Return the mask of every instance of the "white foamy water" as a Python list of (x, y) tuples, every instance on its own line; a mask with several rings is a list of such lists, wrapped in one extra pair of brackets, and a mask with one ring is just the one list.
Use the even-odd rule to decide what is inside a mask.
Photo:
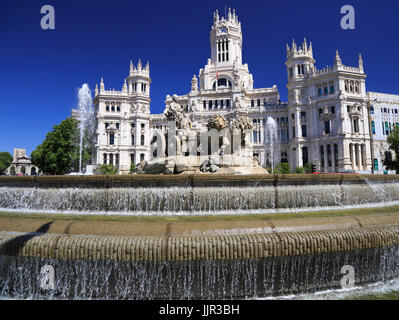
[(388, 280), (388, 281), (372, 283), (345, 289), (328, 290), (305, 294), (291, 295), (271, 297), (259, 298), (256, 299), (263, 300), (339, 300), (362, 299), (376, 299), (380, 298), (399, 299), (399, 279)]

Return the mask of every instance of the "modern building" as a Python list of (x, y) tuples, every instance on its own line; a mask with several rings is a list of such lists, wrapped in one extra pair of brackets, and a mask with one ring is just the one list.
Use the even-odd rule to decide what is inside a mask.
[(392, 159), (395, 155), (392, 154), (387, 143), (387, 137), (396, 126), (399, 126), (399, 95), (388, 94), (372, 92), (368, 92), (368, 99), (370, 102), (370, 111), (372, 139), (373, 145), (373, 157), (374, 173), (395, 173), (386, 170), (383, 164), (383, 159)]
[(13, 160), (10, 166), (5, 170), (5, 174), (8, 175), (14, 175), (18, 174), (27, 175), (37, 174), (40, 170), (34, 165), (33, 165), (29, 157), (26, 156), (26, 151), (25, 149), (21, 149), (15, 148), (14, 151)]
[[(255, 88), (253, 77), (247, 64), (243, 63), (242, 50), (243, 42), (240, 22), (235, 12), (229, 9), (226, 19), (215, 12), (210, 34), (211, 52), (206, 64), (191, 80), (191, 91), (184, 95), (166, 95), (165, 105), (169, 105), (174, 99), (185, 108), (193, 122), (205, 127), (210, 117), (216, 114), (224, 115), (230, 125), (238, 115), (246, 114), (254, 123), (253, 134), (254, 154), (259, 158), (261, 165), (269, 165), (270, 156), (267, 151), (266, 130), (267, 117), (272, 117), (277, 124), (279, 140), (277, 162), (288, 161), (292, 170), (310, 163), (314, 164), (319, 172), (346, 172), (371, 173), (373, 164), (376, 172), (383, 172), (382, 159), (388, 155), (386, 142), (387, 122), (389, 131), (399, 120), (396, 113), (399, 106), (399, 96), (367, 92), (363, 61), (360, 53), (357, 66), (344, 66), (337, 50), (331, 67), (317, 68), (311, 42), (304, 41), (300, 46), (293, 41), (287, 48), (286, 62), (288, 102), (281, 102), (277, 86), (266, 88)], [(148, 62), (144, 67), (140, 60), (135, 67), (131, 61), (129, 75), (124, 81), (121, 91), (106, 89), (102, 78), (98, 89), (96, 85), (94, 102), (97, 119), (97, 164), (112, 164), (118, 166), (121, 172), (128, 172), (130, 165), (150, 158), (150, 143), (155, 130), (167, 131), (167, 120), (164, 114), (150, 114), (150, 70)], [(372, 106), (371, 102), (375, 95), (380, 101)], [(380, 113), (384, 108), (391, 111)]]

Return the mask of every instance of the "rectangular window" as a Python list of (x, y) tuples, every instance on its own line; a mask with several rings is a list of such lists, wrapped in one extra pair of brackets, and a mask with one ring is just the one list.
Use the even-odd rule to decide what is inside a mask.
[(206, 110), (206, 101), (203, 101), (203, 109)]
[(282, 142), (286, 142), (287, 140), (286, 134), (286, 130), (281, 130), (281, 140)]
[(109, 141), (110, 145), (114, 145), (114, 134), (112, 133), (110, 133), (109, 137)]
[(307, 137), (307, 129), (306, 125), (302, 125), (301, 127), (302, 133), (302, 137)]
[(259, 98), (257, 101), (257, 106), (260, 106), (261, 105), (260, 100)]
[(375, 134), (375, 123), (373, 120), (371, 123), (372, 129), (372, 133)]
[(358, 121), (359, 120), (355, 119), (353, 121), (353, 129), (355, 133), (358, 133)]
[(294, 139), (295, 137), (295, 126), (293, 126), (292, 129), (292, 135)]
[(230, 105), (230, 101), (228, 98), (226, 101), (226, 107), (229, 107)]
[(370, 108), (370, 113), (373, 114), (374, 114), (374, 108), (372, 105)]
[(389, 135), (389, 129), (388, 122), (385, 122), (385, 134), (388, 135)]
[(258, 142), (258, 135), (257, 131), (253, 131), (253, 142), (256, 143)]
[(330, 128), (331, 130), (330, 125), (330, 121), (325, 121), (325, 131), (324, 129), (325, 133), (325, 134), (329, 134), (330, 132)]
[(254, 100), (251, 100), (251, 107), (254, 107)]

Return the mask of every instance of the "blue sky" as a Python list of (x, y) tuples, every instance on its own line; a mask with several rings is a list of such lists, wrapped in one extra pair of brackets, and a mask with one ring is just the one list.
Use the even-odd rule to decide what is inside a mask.
[[(255, 87), (268, 87), (277, 84), (282, 101), (287, 97), (285, 63), (286, 53), (286, 42), (291, 43), (292, 39), (302, 42), (304, 37), (312, 41), (316, 64), (319, 68), (333, 64), (335, 49), (339, 49), (343, 64), (357, 66), (358, 52), (362, 53), (367, 76), (366, 90), (399, 94), (398, 32), (399, 28), (399, 0), (364, 1), (309, 0), (247, 1), (151, 1), (115, 0), (111, 1), (63, 0), (12, 0), (3, 2), (0, 6), (0, 151), (12, 152), (14, 147), (26, 148), (28, 155), (40, 144), (52, 127), (70, 115), (70, 110), (77, 105), (77, 88), (87, 81), (92, 90), (103, 76), (107, 88), (121, 89), (124, 79), (128, 74), (130, 59), (136, 64), (140, 57), (143, 63), (150, 61), (151, 91), (151, 113), (163, 112), (165, 94), (183, 94), (189, 91), (191, 78), (205, 65), (210, 53), (209, 33), (212, 22), (213, 11), (217, 9), (223, 15), (225, 6), (235, 8), (242, 25), (243, 37), (243, 62), (248, 64), (255, 81)], [(355, 30), (344, 30), (340, 28), (340, 9), (345, 3), (355, 7)], [(55, 8), (55, 30), (41, 30), (40, 25), (40, 8), (47, 3)]]

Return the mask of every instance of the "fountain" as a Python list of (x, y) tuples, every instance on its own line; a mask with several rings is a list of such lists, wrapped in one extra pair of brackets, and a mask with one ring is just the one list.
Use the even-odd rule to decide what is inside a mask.
[(87, 135), (88, 139), (92, 140), (94, 131), (94, 111), (92, 101), (91, 92), (89, 88), (88, 84), (84, 83), (82, 87), (78, 89), (78, 94), (79, 128), (80, 137), (79, 144), (79, 169), (78, 173), (82, 175), (82, 160), (83, 144), (85, 135)]
[[(355, 285), (399, 278), (399, 214), (328, 218), (322, 223), (315, 223), (306, 219), (298, 226), (298, 220), (290, 225), (290, 219), (276, 220), (266, 215), (286, 210), (301, 218), (301, 211), (350, 208), (354, 206), (384, 205), (388, 200), (397, 204), (399, 199), (399, 178), (395, 176), (366, 176), (337, 174), (325, 175), (216, 175), (186, 174), (180, 175), (79, 176), (0, 177), (0, 211), (15, 212), (20, 220), (26, 212), (30, 215), (43, 212), (50, 216), (40, 228), (27, 229), (33, 232), (21, 232), (12, 227), (7, 229), (3, 219), (0, 234), (0, 297), (34, 298), (155, 299), (210, 299), (255, 298), (316, 291), (341, 287), (342, 267), (353, 266), (356, 271)], [(135, 232), (129, 235), (109, 232), (115, 229), (115, 216), (135, 217), (145, 215), (158, 219), (162, 216), (198, 216), (200, 223), (182, 229), (181, 224), (166, 221), (161, 225), (151, 220), (144, 226), (142, 221), (120, 223), (121, 232)], [(39, 281), (43, 268), (55, 269), (55, 281), (52, 289), (43, 289)], [(99, 234), (98, 221), (92, 221), (90, 216), (103, 214), (105, 234)], [(86, 227), (73, 218), (75, 214), (88, 217)], [(231, 219), (233, 214), (247, 214), (248, 221)], [(213, 223), (207, 216), (230, 215)], [(69, 217), (65, 223), (55, 218), (60, 213)], [(64, 225), (61, 231), (51, 231), (52, 225)], [(26, 224), (11, 221), (11, 225), (26, 228)], [(261, 213), (265, 216), (259, 220), (249, 218)]]
[(267, 146), (267, 151), (269, 158), (269, 160), (271, 164), (272, 174), (274, 173), (275, 161), (275, 154), (276, 156), (275, 146), (279, 145), (277, 130), (277, 125), (274, 119), (273, 118), (269, 116), (267, 119), (266, 124), (266, 139), (265, 139)]

